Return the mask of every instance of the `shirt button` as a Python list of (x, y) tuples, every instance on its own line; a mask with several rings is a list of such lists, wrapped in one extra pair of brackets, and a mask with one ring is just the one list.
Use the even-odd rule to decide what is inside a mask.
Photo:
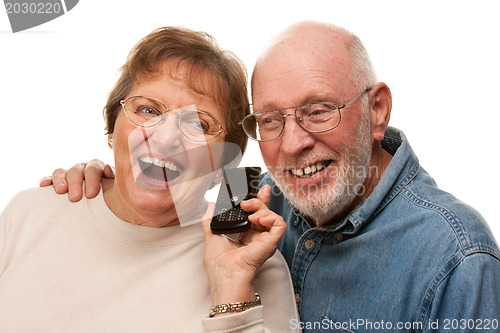
[(296, 293), (295, 295), (295, 299), (297, 304), (300, 303), (301, 298), (299, 293)]
[(314, 241), (310, 239), (305, 241), (305, 245), (306, 249), (310, 250), (310, 249), (314, 247)]
[(343, 241), (344, 237), (343, 234), (337, 234), (335, 237), (338, 242)]

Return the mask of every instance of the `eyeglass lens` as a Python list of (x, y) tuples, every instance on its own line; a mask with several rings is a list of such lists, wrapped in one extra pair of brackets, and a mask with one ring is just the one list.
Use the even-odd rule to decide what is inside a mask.
[(220, 134), (220, 126), (216, 120), (210, 115), (198, 110), (187, 110), (177, 111), (169, 110), (160, 102), (151, 98), (139, 96), (135, 96), (127, 99), (124, 104), (125, 113), (130, 120), (136, 125), (144, 127), (152, 127), (157, 125), (164, 121), (173, 112), (177, 114), (179, 118), (179, 128), (184, 136), (193, 141), (207, 141), (214, 138)]
[[(333, 103), (325, 102), (323, 103), (314, 103), (296, 108), (296, 117), (300, 125), (305, 129), (311, 132), (323, 132), (335, 128), (340, 123), (340, 113), (338, 107)], [(261, 141), (266, 141), (275, 139), (280, 136), (284, 128), (285, 118), (281, 111), (265, 111), (263, 112), (256, 112), (245, 118), (242, 124), (246, 133), (254, 139)]]

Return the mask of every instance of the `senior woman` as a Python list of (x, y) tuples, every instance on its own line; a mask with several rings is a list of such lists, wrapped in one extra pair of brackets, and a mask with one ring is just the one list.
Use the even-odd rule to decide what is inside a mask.
[[(279, 253), (273, 254), (285, 227), (282, 219), (270, 212), (260, 199), (247, 201), (248, 210), (255, 212), (250, 220), (266, 232), (252, 230), (245, 234), (241, 243), (252, 242), (252, 246), (244, 246), (220, 236), (203, 233), (199, 215), (205, 211), (203, 228), (209, 228), (207, 220), (213, 211), (213, 205), (207, 205), (202, 194), (216, 179), (216, 169), (236, 159), (227, 149), (236, 146), (244, 152), (246, 140), (237, 123), (248, 111), (245, 69), (235, 57), (219, 48), (211, 37), (203, 33), (180, 28), (169, 27), (156, 30), (144, 38), (132, 49), (104, 110), (109, 142), (114, 154), (116, 178), (103, 181), (101, 195), (72, 204), (49, 188), (29, 189), (17, 195), (0, 216), (0, 332), (261, 332), (265, 329), (274, 332), (290, 332), (290, 320), (298, 320), (287, 266)], [(259, 197), (267, 195), (261, 191)]]

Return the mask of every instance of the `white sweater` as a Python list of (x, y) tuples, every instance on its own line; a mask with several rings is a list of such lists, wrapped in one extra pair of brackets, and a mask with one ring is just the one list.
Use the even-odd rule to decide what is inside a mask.
[(0, 216), (0, 332), (93, 332), (146, 332), (262, 332), (265, 328), (273, 332), (291, 332), (290, 321), (298, 319), (289, 272), (285, 262), (279, 252), (265, 263), (255, 281), (255, 290), (260, 294), (263, 305), (243, 312), (208, 319), (211, 303), (208, 283), (203, 266), (204, 235), (199, 223), (184, 227), (149, 228), (130, 224), (119, 219), (107, 207), (101, 194), (93, 200), (84, 199), (77, 203), (70, 203), (66, 196), (59, 196), (50, 188), (37, 188), (18, 193)]

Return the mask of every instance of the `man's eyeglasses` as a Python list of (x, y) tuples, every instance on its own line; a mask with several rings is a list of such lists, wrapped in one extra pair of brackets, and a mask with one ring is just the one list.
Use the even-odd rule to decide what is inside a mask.
[[(289, 116), (294, 116), (301, 127), (305, 130), (312, 133), (322, 133), (334, 129), (340, 124), (341, 118), (341, 114), (340, 110), (344, 108), (359, 97), (371, 90), (371, 87), (364, 90), (340, 107), (336, 103), (328, 102), (311, 103), (306, 105), (293, 107), (284, 108), (279, 110), (254, 112), (246, 116), (240, 123), (248, 137), (257, 141), (270, 141), (279, 138), (284, 130), (285, 122), (285, 118)], [(286, 114), (282, 112), (289, 109), (295, 109), (294, 113)]]
[(178, 117), (178, 127), (182, 134), (191, 141), (200, 142), (208, 141), (215, 138), (225, 131), (221, 124), (213, 117), (209, 114), (203, 111), (195, 110), (170, 110), (161, 102), (153, 98), (141, 96), (133, 96), (120, 101), (126, 115), (135, 125), (147, 128), (152, 127), (164, 122), (170, 113), (175, 113)]

